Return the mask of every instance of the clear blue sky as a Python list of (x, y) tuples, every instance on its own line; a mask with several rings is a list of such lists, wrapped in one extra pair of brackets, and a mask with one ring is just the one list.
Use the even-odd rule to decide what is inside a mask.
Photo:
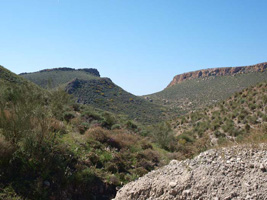
[(16, 73), (37, 71), (45, 68), (64, 67), (82, 68), (89, 67), (98, 69), (102, 76), (109, 77), (118, 85), (130, 92), (137, 95), (148, 94), (164, 89), (176, 74), (205, 68), (249, 65), (267, 61), (267, 19), (266, 12), (267, 0), (91, 0), (0, 0), (0, 64)]

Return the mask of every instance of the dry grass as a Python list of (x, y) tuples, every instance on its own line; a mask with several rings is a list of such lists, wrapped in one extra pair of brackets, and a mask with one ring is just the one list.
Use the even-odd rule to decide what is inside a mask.
[(229, 147), (234, 146), (246, 146), (252, 148), (261, 148), (265, 146), (265, 147), (267, 146), (262, 144), (267, 144), (267, 123), (262, 124), (262, 125), (251, 131), (249, 135), (245, 137), (235, 141), (228, 141), (219, 145), (218, 146), (217, 148)]
[(123, 149), (127, 148), (127, 149), (138, 144), (141, 139), (141, 137), (128, 131), (124, 130), (107, 130), (101, 127), (94, 127), (96, 128), (92, 128), (87, 131), (86, 132), (84, 136), (88, 140), (92, 139), (97, 141), (101, 143), (105, 143), (112, 147), (119, 149)]

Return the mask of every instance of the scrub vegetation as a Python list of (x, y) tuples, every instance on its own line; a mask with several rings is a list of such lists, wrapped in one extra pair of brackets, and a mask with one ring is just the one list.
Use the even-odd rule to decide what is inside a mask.
[[(266, 125), (267, 85), (266, 81), (242, 90), (226, 98), (231, 93), (225, 93), (220, 97), (225, 99), (210, 106), (196, 110), (172, 119), (166, 120), (170, 115), (166, 114), (164, 108), (128, 93), (117, 86), (108, 79), (99, 77), (83, 71), (65, 70), (60, 69), (40, 72), (30, 78), (24, 79), (27, 75), (18, 76), (0, 66), (0, 199), (16, 200), (21, 199), (110, 199), (114, 197), (118, 189), (125, 184), (157, 168), (166, 164), (172, 159), (179, 159), (190, 158), (206, 149), (220, 145), (229, 145), (233, 143), (255, 143), (266, 142)], [(47, 89), (45, 83), (36, 85), (41, 79), (42, 72), (46, 80), (48, 72), (61, 78), (56, 83)], [(206, 90), (215, 91), (214, 83), (216, 79), (207, 81)], [(265, 74), (254, 74), (257, 80)], [(242, 82), (244, 78), (236, 77), (238, 81)], [(250, 84), (255, 83), (250, 79)], [(190, 84), (186, 82), (180, 84)]]

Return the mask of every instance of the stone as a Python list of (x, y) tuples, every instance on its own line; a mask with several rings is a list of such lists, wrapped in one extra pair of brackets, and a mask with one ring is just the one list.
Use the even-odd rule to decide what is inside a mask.
[(174, 188), (175, 187), (177, 183), (175, 182), (170, 182), (169, 184), (171, 188)]
[(260, 168), (264, 173), (266, 170), (266, 169), (263, 163), (260, 164)]
[(46, 180), (45, 182), (44, 180), (44, 185), (48, 187), (50, 187), (50, 182)]
[[(137, 180), (129, 183), (124, 186), (118, 191), (115, 200), (135, 200), (155, 199), (159, 200), (176, 199), (186, 200), (187, 199), (212, 199), (216, 200), (231, 199), (266, 199), (267, 189), (267, 176), (263, 174), (263, 170), (266, 170), (267, 150), (267, 144), (263, 144), (257, 148), (253, 147), (253, 152), (249, 146), (236, 146), (218, 149), (212, 149), (202, 153), (198, 156), (191, 160), (178, 161), (174, 160), (170, 162), (170, 164), (153, 171)], [(249, 163), (245, 165), (239, 164), (241, 159), (243, 163)], [(225, 159), (219, 158), (223, 154)]]

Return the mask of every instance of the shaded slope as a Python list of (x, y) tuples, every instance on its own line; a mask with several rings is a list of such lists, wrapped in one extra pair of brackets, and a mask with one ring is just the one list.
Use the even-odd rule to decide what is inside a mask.
[(239, 74), (232, 76), (211, 76), (203, 78), (196, 78), (191, 80), (187, 80), (180, 83), (167, 88), (160, 92), (145, 96), (145, 98), (152, 99), (156, 103), (164, 105), (179, 114), (183, 114), (189, 111), (204, 107), (208, 105), (212, 104), (229, 97), (234, 93), (240, 91), (245, 88), (255, 84), (259, 82), (267, 80), (267, 71), (262, 72), (253, 72), (245, 74)]
[(43, 70), (38, 72), (27, 74), (23, 73), (21, 76), (45, 88), (49, 87), (52, 88), (63, 86), (69, 93), (74, 95), (79, 103), (88, 104), (98, 108), (113, 112), (117, 114), (122, 114), (127, 116), (132, 119), (145, 123), (151, 123), (158, 122), (165, 117), (164, 109), (163, 107), (146, 101), (142, 98), (138, 97), (127, 92), (115, 84), (108, 78), (100, 78), (98, 70), (92, 69), (79, 69), (77, 70), (69, 68), (55, 68), (57, 69)]
[(164, 109), (161, 107), (152, 103), (148, 102), (125, 91), (121, 88), (114, 84), (110, 79), (106, 78), (99, 79), (89, 80), (76, 79), (72, 81), (67, 85), (66, 90), (71, 94), (78, 98), (79, 103), (89, 104), (95, 107), (110, 111), (119, 114), (123, 114), (128, 116), (132, 119), (143, 122), (147, 123), (156, 122), (160, 121), (164, 114)]

